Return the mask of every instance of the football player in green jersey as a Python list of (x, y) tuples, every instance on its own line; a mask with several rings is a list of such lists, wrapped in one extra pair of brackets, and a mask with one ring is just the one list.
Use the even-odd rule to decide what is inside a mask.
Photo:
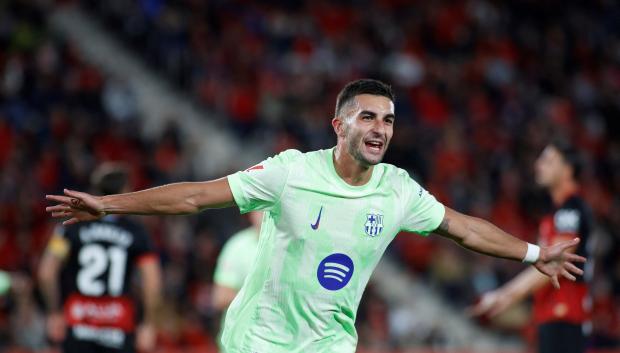
[[(248, 217), (251, 225), (248, 227), (234, 234), (228, 239), (219, 255), (213, 278), (213, 306), (217, 311), (222, 313), (222, 317), (230, 304), (241, 288), (254, 263), (257, 251), (262, 213), (260, 212), (249, 212)], [(224, 347), (220, 347), (220, 351), (224, 351)]]
[(571, 280), (583, 272), (573, 264), (586, 259), (566, 251), (578, 243), (577, 239), (546, 247), (539, 247), (509, 235), (487, 221), (462, 214), (442, 205), (403, 170), (381, 162), (394, 132), (394, 96), (389, 86), (377, 80), (363, 79), (348, 83), (337, 97), (336, 113), (331, 123), (338, 139), (334, 148), (303, 153), (295, 150), (287, 150), (251, 168), (213, 181), (176, 183), (132, 193), (97, 197), (79, 191), (65, 190), (64, 195), (48, 195), (48, 199), (58, 203), (47, 208), (53, 217), (66, 218), (64, 225), (97, 219), (107, 214), (192, 214), (208, 208), (237, 206), (242, 213), (258, 210), (264, 211), (256, 263), (229, 309), (221, 342), (228, 353), (355, 352), (357, 337), (354, 325), (358, 305), (370, 276), (388, 244), (400, 230), (412, 231), (425, 236), (432, 233), (451, 239), (466, 248), (483, 254), (531, 263), (557, 286), (559, 275)]

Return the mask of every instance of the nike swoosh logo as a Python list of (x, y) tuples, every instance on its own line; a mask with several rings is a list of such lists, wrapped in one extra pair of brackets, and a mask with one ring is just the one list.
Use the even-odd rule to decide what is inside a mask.
[(322, 205), (317, 219), (315, 223), (314, 224), (310, 224), (312, 229), (315, 230), (317, 230), (319, 226), (320, 222), (320, 220), (322, 212), (323, 207)]

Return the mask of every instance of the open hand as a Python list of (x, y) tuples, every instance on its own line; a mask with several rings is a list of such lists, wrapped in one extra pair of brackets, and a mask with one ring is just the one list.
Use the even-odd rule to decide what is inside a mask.
[(106, 215), (103, 209), (103, 204), (100, 197), (94, 196), (87, 193), (64, 189), (64, 195), (46, 195), (46, 199), (57, 202), (57, 205), (46, 207), (46, 211), (50, 213), (53, 218), (69, 218), (63, 222), (63, 225), (67, 225), (74, 224), (79, 222), (96, 220), (101, 218)]
[(572, 281), (576, 280), (575, 275), (583, 275), (583, 270), (579, 269), (574, 263), (582, 263), (586, 262), (586, 258), (575, 254), (571, 252), (571, 249), (579, 243), (579, 238), (574, 238), (573, 240), (562, 242), (549, 247), (542, 247), (538, 261), (533, 264), (538, 271), (550, 277), (551, 282), (555, 288), (560, 288), (558, 277), (560, 275)]

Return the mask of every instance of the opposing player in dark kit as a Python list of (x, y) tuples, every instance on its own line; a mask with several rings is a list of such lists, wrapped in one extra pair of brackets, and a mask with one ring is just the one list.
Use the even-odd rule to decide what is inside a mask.
[[(48, 336), (55, 341), (62, 341), (63, 351), (67, 353), (98, 352), (135, 352), (137, 347), (141, 351), (154, 349), (155, 337), (154, 319), (160, 300), (161, 272), (158, 258), (151, 247), (150, 240), (144, 229), (137, 223), (123, 216), (109, 215), (99, 219), (74, 225), (58, 226), (51, 238), (39, 268), (39, 280), (48, 313)], [(127, 173), (121, 165), (104, 164), (93, 173), (92, 181), (94, 192), (103, 195), (126, 191)], [(143, 310), (143, 321), (138, 326), (137, 313), (137, 301), (130, 295), (131, 279), (136, 269), (140, 274)]]
[[(534, 294), (534, 321), (538, 327), (538, 353), (583, 353), (586, 349), (586, 335), (590, 306), (587, 283), (592, 272), (587, 270), (585, 275), (573, 281), (560, 279), (561, 287), (556, 289), (549, 282), (547, 277), (530, 268), (524, 271), (502, 287), (484, 295), (479, 303), (471, 311), (476, 315), (496, 316), (514, 304), (524, 299), (530, 294)], [(586, 249), (593, 222), (590, 209), (579, 195), (579, 185), (577, 180), (581, 168), (579, 154), (571, 145), (558, 141), (550, 144), (545, 148), (536, 162), (535, 168), (536, 180), (539, 185), (547, 189), (552, 199), (554, 210), (542, 219), (539, 229), (539, 244), (549, 246), (578, 237), (582, 240), (573, 250), (577, 255), (586, 256)]]

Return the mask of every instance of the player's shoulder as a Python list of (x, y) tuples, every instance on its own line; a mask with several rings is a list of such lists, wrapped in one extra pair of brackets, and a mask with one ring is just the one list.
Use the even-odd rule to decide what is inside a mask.
[(108, 226), (129, 236), (132, 240), (131, 242), (132, 246), (142, 246), (150, 243), (150, 240), (148, 232), (145, 226), (133, 216), (117, 215), (108, 215), (99, 221), (100, 224)]
[(273, 159), (283, 163), (290, 163), (295, 161), (303, 157), (304, 153), (296, 149), (287, 149), (271, 157)]
[(233, 243), (238, 242), (244, 242), (255, 237), (256, 237), (256, 231), (252, 226), (245, 228), (237, 232), (230, 237), (229, 242)]
[(581, 196), (577, 195), (573, 195), (567, 199), (555, 210), (554, 214), (556, 218), (560, 217), (569, 218), (574, 214), (577, 214), (578, 216), (585, 215), (590, 212), (589, 207), (585, 200)]
[(568, 198), (561, 206), (558, 210), (569, 209), (577, 209), (581, 211), (585, 211), (588, 207), (587, 203), (581, 196), (576, 194)]
[(585, 204), (581, 198), (577, 196), (571, 196), (559, 207), (555, 211), (553, 215), (555, 227), (562, 232), (574, 232), (578, 229), (583, 217), (584, 206)]
[(404, 169), (400, 168), (388, 163), (381, 163), (377, 165), (381, 168), (382, 177), (381, 175), (381, 184), (392, 189), (399, 197), (410, 200), (419, 200), (425, 197), (429, 192), (417, 181), (415, 177), (410, 174), (410, 172)]
[(591, 213), (592, 212), (586, 201), (580, 195), (573, 195), (564, 202), (554, 213), (554, 220), (556, 227), (561, 230), (573, 230), (578, 228), (581, 224), (583, 222), (589, 223), (592, 216)]
[(395, 177), (402, 178), (410, 178), (410, 176), (409, 172), (404, 169), (398, 167), (389, 163), (381, 163), (378, 165), (383, 168), (385, 172)]
[(247, 247), (258, 243), (258, 239), (255, 228), (248, 227), (232, 235), (226, 242), (223, 250), (230, 252), (236, 253), (240, 250)]
[(418, 185), (417, 181), (413, 178), (407, 170), (398, 167), (388, 163), (381, 163), (377, 165), (381, 169), (382, 177), (387, 179), (390, 182), (396, 183), (411, 184)]
[(330, 158), (333, 149), (323, 149), (315, 150), (307, 152), (302, 152), (298, 150), (294, 149), (288, 149), (272, 157), (273, 160), (283, 164), (291, 165), (298, 164), (324, 165), (324, 162)]

